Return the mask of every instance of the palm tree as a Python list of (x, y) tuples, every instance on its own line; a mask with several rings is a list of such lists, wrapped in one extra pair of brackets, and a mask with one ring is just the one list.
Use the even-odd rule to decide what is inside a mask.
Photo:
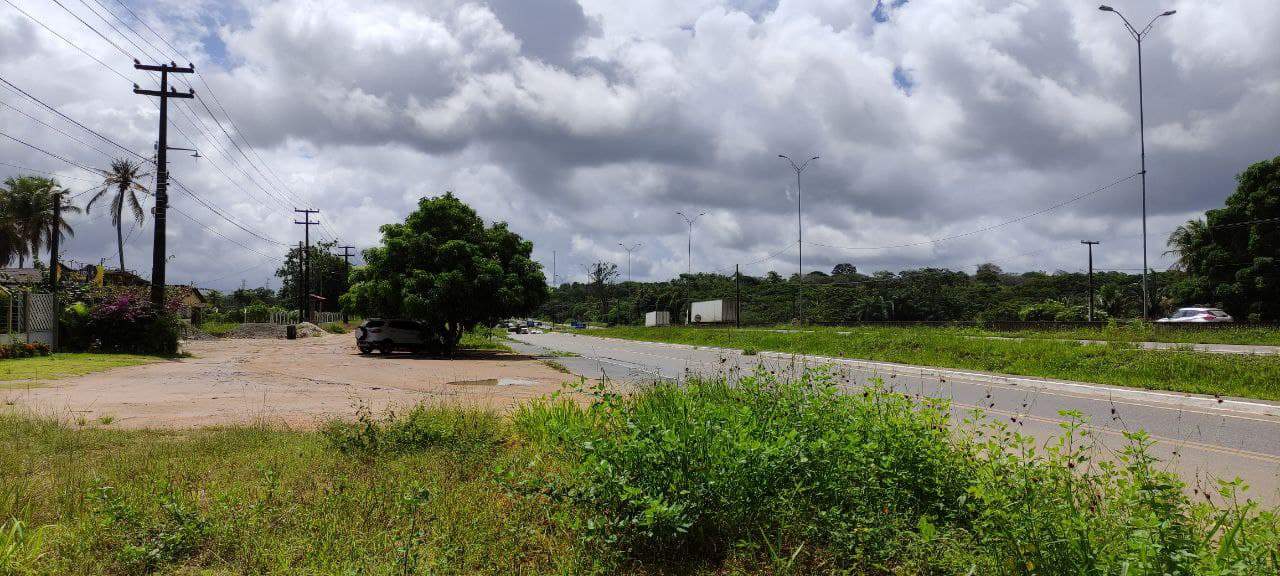
[(17, 229), (17, 220), (12, 216), (9, 188), (11, 179), (5, 181), (5, 188), (0, 191), (0, 267), (6, 266), (24, 250), (24, 245)]
[[(8, 210), (8, 218), (12, 220), (14, 233), (19, 243), (17, 253), (19, 260), (19, 267), (25, 267), (25, 257), (29, 254), (34, 262), (38, 262), (39, 252), (52, 237), (55, 222), (54, 197), (58, 194), (65, 195), (67, 191), (54, 179), (34, 176), (23, 176), (6, 179), (4, 195)], [(72, 236), (74, 231), (64, 218), (58, 223), (59, 233), (65, 236)], [(64, 199), (62, 205), (63, 212), (76, 212), (80, 210)]]
[(111, 201), (111, 213), (112, 221), (117, 230), (119, 269), (123, 272), (125, 268), (123, 245), (122, 223), (124, 208), (127, 203), (137, 224), (142, 225), (144, 218), (144, 212), (137, 196), (137, 192), (148, 193), (147, 189), (141, 182), (148, 174), (141, 172), (142, 165), (126, 159), (113, 160), (109, 170), (105, 171), (103, 183), (89, 200), (86, 206), (86, 213), (90, 210), (93, 204), (110, 191), (115, 191)]
[(1194, 219), (1187, 222), (1173, 231), (1167, 241), (1169, 249), (1165, 254), (1175, 254), (1179, 257), (1175, 264), (1177, 268), (1193, 273), (1197, 254), (1203, 247), (1205, 242), (1209, 237), (1209, 229), (1204, 219)]

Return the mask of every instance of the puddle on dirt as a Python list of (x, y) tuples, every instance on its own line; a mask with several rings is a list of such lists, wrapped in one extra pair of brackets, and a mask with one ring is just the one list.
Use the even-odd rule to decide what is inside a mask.
[(511, 378), (502, 378), (498, 379), (487, 379), (473, 380), (453, 381), (448, 383), (448, 385), (457, 386), (513, 386), (532, 385), (534, 382), (526, 380)]

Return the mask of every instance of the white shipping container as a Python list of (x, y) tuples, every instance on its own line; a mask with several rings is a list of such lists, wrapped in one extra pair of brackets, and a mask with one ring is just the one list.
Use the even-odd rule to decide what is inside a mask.
[(689, 323), (693, 324), (708, 323), (731, 323), (736, 322), (737, 318), (736, 308), (733, 301), (729, 300), (710, 300), (712, 301), (692, 302), (690, 309)]
[(645, 314), (645, 326), (649, 327), (660, 326), (666, 326), (670, 325), (670, 311), (652, 311)]

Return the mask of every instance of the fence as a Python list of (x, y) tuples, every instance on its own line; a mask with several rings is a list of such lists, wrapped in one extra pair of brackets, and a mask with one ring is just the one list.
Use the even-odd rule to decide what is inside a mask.
[(342, 322), (342, 314), (339, 312), (315, 312), (313, 315), (313, 322), (317, 324), (332, 323)]
[(0, 343), (25, 342), (41, 342), (52, 345), (57, 327), (57, 314), (54, 295), (5, 290), (0, 288), (0, 339)]

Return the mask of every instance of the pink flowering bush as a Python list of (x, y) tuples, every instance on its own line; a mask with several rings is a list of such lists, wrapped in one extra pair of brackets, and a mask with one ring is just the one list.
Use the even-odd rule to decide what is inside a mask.
[(64, 342), (68, 348), (74, 349), (155, 354), (176, 354), (180, 325), (178, 315), (183, 309), (181, 295), (172, 290), (168, 295), (164, 310), (156, 311), (151, 303), (148, 287), (112, 286), (96, 289), (85, 295), (84, 300), (67, 307), (63, 313)]

